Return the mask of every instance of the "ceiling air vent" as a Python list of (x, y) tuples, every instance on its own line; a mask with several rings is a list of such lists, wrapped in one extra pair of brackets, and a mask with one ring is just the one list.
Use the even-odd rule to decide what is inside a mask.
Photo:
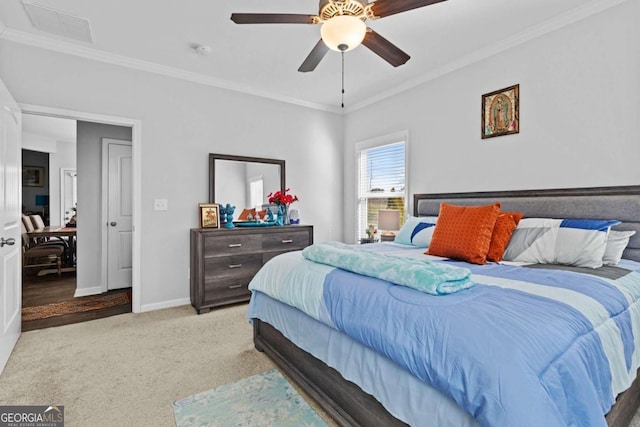
[(25, 9), (34, 27), (39, 30), (57, 35), (75, 39), (81, 41), (91, 43), (93, 42), (90, 25), (88, 19), (82, 18), (60, 11), (29, 2), (23, 1)]

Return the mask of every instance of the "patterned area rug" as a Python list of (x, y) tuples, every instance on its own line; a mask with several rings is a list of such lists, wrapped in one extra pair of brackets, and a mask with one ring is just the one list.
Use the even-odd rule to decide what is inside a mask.
[(75, 298), (74, 300), (44, 305), (25, 307), (22, 310), (22, 320), (23, 322), (48, 318), (89, 311), (102, 309), (130, 303), (131, 299), (129, 291), (103, 295), (97, 295)]
[(182, 427), (202, 426), (219, 427), (244, 426), (258, 427), (275, 426), (283, 427), (287, 426), (326, 427), (327, 425), (278, 371), (274, 369), (239, 381), (235, 383), (224, 385), (212, 390), (199, 393), (173, 403), (173, 407), (177, 426)]

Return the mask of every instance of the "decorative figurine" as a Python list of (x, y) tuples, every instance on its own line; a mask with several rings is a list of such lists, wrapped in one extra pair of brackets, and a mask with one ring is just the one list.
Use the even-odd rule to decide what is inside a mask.
[(231, 205), (227, 203), (224, 209), (226, 214), (226, 223), (224, 224), (224, 228), (234, 228), (233, 219), (233, 214), (235, 210), (235, 206), (231, 206)]
[(226, 222), (226, 210), (224, 206), (222, 205), (219, 206), (220, 216), (220, 222), (223, 227)]

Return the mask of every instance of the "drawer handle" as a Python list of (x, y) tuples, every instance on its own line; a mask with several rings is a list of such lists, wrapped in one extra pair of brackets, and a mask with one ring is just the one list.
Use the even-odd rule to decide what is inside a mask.
[(293, 239), (285, 239), (287, 240), (282, 240), (283, 245), (284, 244), (293, 243)]
[(229, 244), (228, 247), (231, 248), (235, 248), (240, 247), (243, 245), (239, 243), (236, 244)]
[(242, 285), (240, 284), (236, 284), (238, 285), (231, 285), (230, 284), (229, 289), (237, 289), (242, 287)]
[(237, 268), (241, 268), (242, 266), (242, 264), (234, 264), (227, 266), (231, 269)]

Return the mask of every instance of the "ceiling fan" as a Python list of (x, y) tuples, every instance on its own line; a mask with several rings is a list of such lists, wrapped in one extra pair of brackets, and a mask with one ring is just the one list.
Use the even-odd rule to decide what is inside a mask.
[(395, 67), (402, 65), (410, 59), (409, 55), (364, 24), (367, 19), (372, 20), (441, 2), (446, 0), (379, 0), (370, 3), (366, 0), (320, 0), (318, 15), (263, 13), (235, 13), (231, 14), (231, 20), (237, 24), (322, 24), (321, 31), (321, 39), (315, 46), (303, 62), (298, 71), (303, 72), (312, 72), (330, 49), (341, 52), (349, 51), (362, 44)]

